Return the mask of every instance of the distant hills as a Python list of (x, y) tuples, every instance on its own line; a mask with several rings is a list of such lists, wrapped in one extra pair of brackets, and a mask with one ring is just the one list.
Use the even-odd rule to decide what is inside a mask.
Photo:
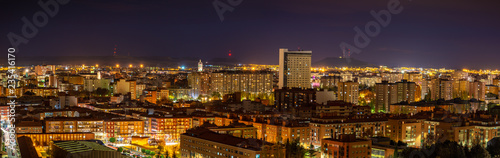
[(352, 58), (349, 59), (345, 58), (328, 57), (316, 62), (311, 63), (313, 67), (367, 67), (376, 66), (376, 65), (363, 61)]

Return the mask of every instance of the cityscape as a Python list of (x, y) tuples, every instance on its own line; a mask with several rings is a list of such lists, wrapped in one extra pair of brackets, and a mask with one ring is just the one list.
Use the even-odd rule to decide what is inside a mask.
[(0, 126), (1, 136), (0, 157), (4, 158), (430, 158), (500, 158), (500, 74), (498, 60), (500, 25), (498, 18), (500, 3), (489, 1), (408, 1), (391, 0), (383, 1), (301, 1), (257, 2), (245, 0), (216, 0), (207, 2), (115, 1), (41, 0), (36, 2), (7, 0), (1, 3), (5, 27), (0, 30), (8, 37), (1, 40), (5, 54), (0, 65)]

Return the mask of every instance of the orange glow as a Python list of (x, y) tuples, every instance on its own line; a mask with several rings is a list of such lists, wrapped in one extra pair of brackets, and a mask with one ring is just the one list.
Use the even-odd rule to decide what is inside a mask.
[(116, 67), (119, 68), (121, 66), (118, 64), (116, 64)]
[(143, 68), (143, 64), (140, 64), (140, 68)]
[(132, 68), (133, 66), (134, 65), (130, 64), (129, 67)]
[(99, 65), (97, 63), (95, 67), (99, 67)]

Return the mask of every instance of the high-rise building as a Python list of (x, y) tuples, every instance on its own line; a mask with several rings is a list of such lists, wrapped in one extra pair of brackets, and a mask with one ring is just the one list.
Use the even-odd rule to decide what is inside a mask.
[(470, 85), (469, 95), (472, 100), (472, 98), (482, 101), (486, 100), (485, 99), (485, 84), (484, 82), (474, 81), (476, 82), (471, 82)]
[(342, 81), (340, 76), (321, 76), (320, 81), (320, 87), (326, 89), (333, 89), (333, 88), (338, 86), (338, 82)]
[(203, 64), (201, 60), (201, 58), (198, 63), (198, 72), (204, 71), (203, 70)]
[(194, 97), (198, 97), (200, 95), (206, 95), (210, 93), (210, 75), (209, 73), (199, 72), (191, 72), (193, 73), (189, 73), (187, 77), (188, 81), (188, 85), (193, 89)]
[(282, 47), (279, 51), (279, 79), (278, 86), (280, 89), (284, 87), (288, 87), (293, 88), (293, 87), (302, 88), (311, 88), (311, 59), (312, 51), (290, 51)]
[(402, 102), (409, 102), (407, 103), (415, 102), (416, 100), (415, 93), (416, 95), (416, 86), (417, 86), (415, 82), (409, 82), (405, 80), (400, 81), (402, 82), (390, 83), (388, 81), (384, 81), (381, 83), (377, 83), (375, 87), (376, 94), (376, 98), (375, 107), (376, 111), (384, 111), (388, 112), (389, 110), (389, 105)]
[(385, 72), (380, 74), (382, 78), (382, 80), (387, 81), (389, 81), (391, 83), (397, 82), (403, 79), (403, 74), (401, 73), (393, 72), (385, 73)]
[(358, 105), (359, 88), (359, 84), (358, 82), (348, 81), (346, 82), (339, 82), (338, 85), (338, 99), (341, 100)]
[(222, 95), (229, 94), (237, 92), (241, 92), (253, 94), (271, 94), (273, 87), (273, 75), (271, 71), (264, 71), (266, 70), (259, 71), (253, 70), (251, 71), (216, 71), (211, 73), (210, 78), (210, 85), (211, 93), (218, 92)]
[(403, 75), (403, 79), (404, 79), (410, 82), (414, 82), (419, 85), (421, 85), (422, 79), (422, 74), (421, 74), (418, 72), (407, 72), (409, 73), (404, 73)]
[(415, 82), (408, 82), (407, 80), (403, 80), (400, 82), (396, 82), (397, 90), (397, 102), (401, 102), (405, 101), (410, 103), (415, 101), (415, 96), (416, 86)]
[(137, 86), (136, 88), (137, 81), (135, 80), (128, 80), (122, 79), (117, 82), (114, 91), (115, 94), (121, 93), (122, 94), (126, 94), (130, 92), (131, 94), (131, 99), (135, 100), (136, 98), (137, 100), (136, 91)]
[(365, 85), (369, 87), (371, 87), (375, 86), (376, 83), (378, 83), (382, 82), (382, 78), (378, 76), (361, 76), (363, 77), (358, 77), (358, 81), (360, 85)]
[(469, 89), (470, 91), (469, 81), (468, 81), (464, 79), (453, 80), (453, 98), (460, 98), (466, 100), (470, 99), (469, 98)]
[(290, 108), (294, 108), (299, 107), (304, 104), (312, 103), (316, 102), (316, 90), (312, 89), (290, 88), (284, 87), (286, 88), (275, 90), (274, 95), (275, 93), (275, 98), (276, 106), (280, 111), (284, 111), (291, 110)]
[(375, 111), (378, 112), (383, 111), (388, 112), (389, 110), (389, 105), (392, 104), (397, 103), (397, 87), (395, 83), (390, 83), (387, 81), (382, 81), (382, 83), (377, 83), (375, 86), (376, 99), (375, 106)]
[(452, 81), (445, 79), (436, 78), (431, 80), (431, 98), (432, 100), (436, 100), (440, 99), (449, 100), (453, 99), (452, 92)]

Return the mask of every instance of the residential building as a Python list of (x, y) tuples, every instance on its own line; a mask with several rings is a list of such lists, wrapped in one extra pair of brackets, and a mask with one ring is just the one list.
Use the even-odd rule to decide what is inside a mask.
[(324, 158), (334, 157), (335, 158), (339, 157), (340, 158), (367, 158), (371, 157), (371, 148), (372, 144), (371, 140), (367, 139), (357, 139), (354, 134), (342, 134), (339, 139), (335, 139), (329, 138), (321, 140), (321, 157)]
[(298, 88), (311, 88), (311, 57), (312, 51), (300, 51), (302, 50), (294, 51), (290, 51), (282, 47), (279, 51), (279, 77), (278, 88), (282, 89), (283, 87)]
[(235, 157), (246, 158), (271, 157), (284, 157), (284, 149), (278, 147), (273, 144), (263, 141), (256, 139), (248, 139), (240, 138), (225, 134), (219, 134), (204, 128), (199, 128), (197, 129), (189, 130), (185, 133), (181, 135), (180, 152), (182, 158), (197, 157), (215, 158), (218, 157), (230, 157), (237, 158)]
[(358, 105), (359, 93), (359, 84), (358, 82), (348, 81), (346, 82), (339, 82), (338, 85), (338, 100), (340, 100)]
[(298, 88), (290, 88), (286, 87), (282, 89), (277, 89), (274, 91), (276, 108), (280, 110), (281, 111), (292, 110), (289, 108), (295, 108), (308, 103), (312, 103), (316, 102), (316, 90), (312, 89)]
[(258, 71), (256, 70), (242, 70), (240, 71), (216, 71), (211, 73), (210, 78), (210, 85), (211, 93), (215, 92), (219, 92), (223, 97), (223, 95), (238, 92), (254, 94), (271, 94), (273, 89), (273, 74), (271, 71), (263, 70)]

